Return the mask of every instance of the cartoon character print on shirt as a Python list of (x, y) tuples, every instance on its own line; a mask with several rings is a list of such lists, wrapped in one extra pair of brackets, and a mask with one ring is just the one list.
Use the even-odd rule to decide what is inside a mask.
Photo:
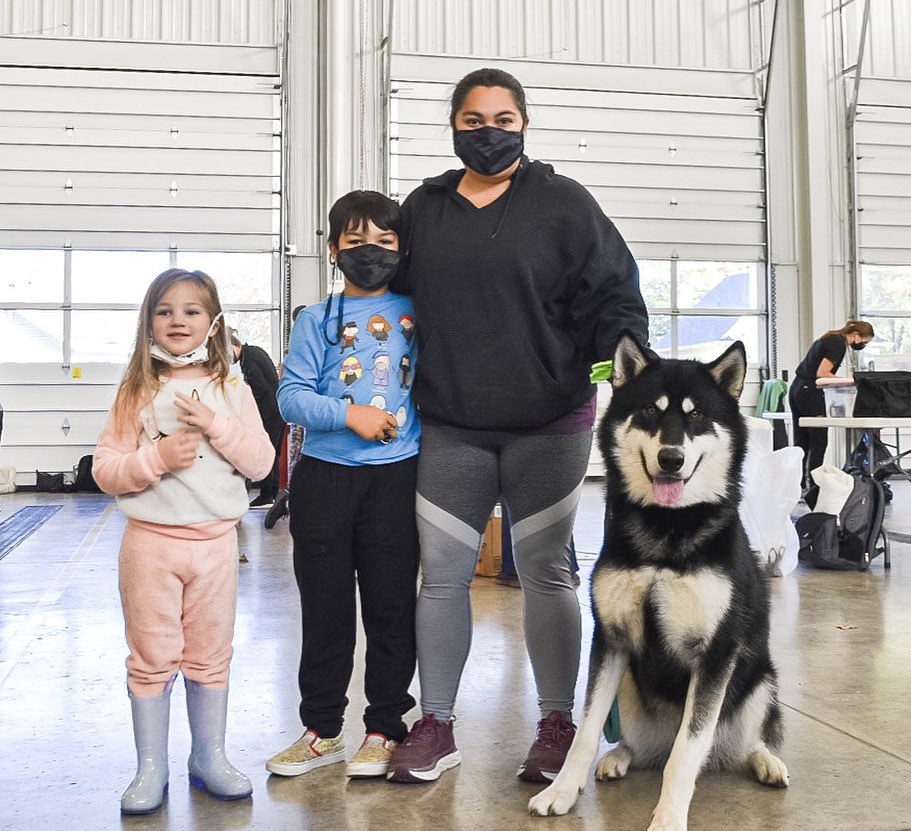
[(362, 367), (360, 361), (354, 356), (348, 356), (342, 363), (339, 378), (343, 380), (346, 386), (350, 386), (356, 382), (362, 375)]
[(343, 327), (342, 334), (341, 353), (344, 353), (345, 349), (356, 349), (356, 344), (358, 341), (357, 335), (359, 331), (357, 324), (353, 321), (347, 321)]
[(401, 389), (409, 389), (412, 384), (412, 380), (411, 357), (409, 353), (402, 356), (400, 362), (398, 375)]
[(376, 395), (370, 400), (369, 405), (385, 411), (386, 409), (386, 400), (384, 396), (380, 395)]
[(367, 326), (368, 333), (374, 337), (379, 342), (387, 342), (389, 334), (392, 328), (391, 324), (381, 315), (375, 314), (369, 318)]
[(374, 386), (388, 387), (388, 381), (390, 361), (390, 355), (388, 351), (384, 350), (379, 350), (373, 354), (373, 367), (372, 372)]
[(399, 319), (399, 323), (402, 328), (402, 334), (406, 342), (411, 344), (414, 333), (414, 321), (412, 316), (408, 314), (403, 314)]

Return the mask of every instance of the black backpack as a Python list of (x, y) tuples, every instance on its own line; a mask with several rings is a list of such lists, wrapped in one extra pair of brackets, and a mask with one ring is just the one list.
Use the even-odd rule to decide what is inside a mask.
[(799, 540), (798, 560), (810, 566), (833, 570), (867, 570), (873, 558), (884, 553), (888, 564), (888, 540), (883, 529), (883, 520), (885, 501), (882, 483), (871, 477), (855, 475), (853, 488), (838, 516), (814, 512), (803, 515), (795, 522)]
[(92, 473), (93, 455), (86, 455), (81, 457), (74, 469), (74, 479), (72, 490), (76, 491), (100, 493), (101, 491), (94, 478)]

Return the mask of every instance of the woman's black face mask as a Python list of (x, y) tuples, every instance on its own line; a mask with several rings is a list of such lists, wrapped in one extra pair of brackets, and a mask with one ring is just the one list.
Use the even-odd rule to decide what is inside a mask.
[(856, 351), (863, 350), (867, 344), (864, 342), (855, 342), (851, 344), (851, 348)]
[(509, 167), (524, 153), (524, 133), (504, 130), (496, 127), (486, 126), (478, 129), (455, 131), (453, 135), (454, 152), (467, 167), (482, 175), (496, 175)]
[(398, 270), (400, 259), (400, 253), (374, 244), (366, 244), (339, 250), (336, 258), (339, 269), (354, 286), (365, 291), (375, 291), (388, 285)]

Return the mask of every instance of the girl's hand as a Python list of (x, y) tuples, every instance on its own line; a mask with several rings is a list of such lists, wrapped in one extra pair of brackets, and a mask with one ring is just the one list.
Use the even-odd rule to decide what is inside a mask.
[(157, 444), (158, 450), (163, 462), (170, 472), (174, 473), (191, 467), (197, 457), (197, 450), (201, 437), (201, 433), (191, 430), (185, 430), (160, 439)]
[(177, 419), (190, 427), (205, 433), (211, 428), (215, 415), (214, 411), (197, 398), (193, 398), (177, 391), (174, 402), (183, 412)]
[(347, 409), (346, 426), (362, 438), (368, 441), (389, 441), (397, 437), (397, 424), (394, 416), (376, 407), (365, 405), (350, 404)]

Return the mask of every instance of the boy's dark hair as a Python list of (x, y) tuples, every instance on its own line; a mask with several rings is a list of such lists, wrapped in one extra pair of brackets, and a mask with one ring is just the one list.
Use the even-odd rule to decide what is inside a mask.
[(501, 87), (507, 89), (511, 94), (525, 124), (529, 121), (528, 117), (525, 91), (521, 84), (514, 76), (503, 70), (495, 68), (482, 68), (473, 71), (462, 78), (455, 87), (451, 97), (450, 118), (450, 124), (454, 129), (456, 115), (463, 106), (468, 93), (475, 87)]
[(338, 247), (341, 235), (350, 229), (364, 229), (368, 222), (373, 222), (378, 228), (399, 234), (401, 226), (401, 213), (399, 204), (384, 194), (375, 191), (363, 190), (355, 190), (341, 197), (334, 203), (329, 212), (329, 228), (328, 243)]

